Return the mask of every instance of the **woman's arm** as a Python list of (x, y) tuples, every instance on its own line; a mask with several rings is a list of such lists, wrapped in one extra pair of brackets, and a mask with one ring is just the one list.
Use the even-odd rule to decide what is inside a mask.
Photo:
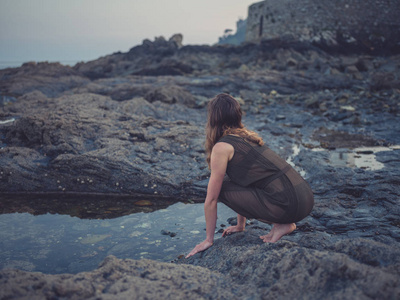
[(204, 206), (205, 217), (206, 221), (206, 239), (195, 247), (187, 256), (188, 257), (205, 250), (212, 246), (213, 243), (217, 217), (217, 203), (223, 180), (225, 175), (228, 162), (232, 156), (234, 149), (230, 144), (220, 142), (216, 144), (212, 149), (210, 165), (211, 167), (211, 174), (207, 190), (207, 194)]
[(218, 198), (226, 171), (227, 165), (229, 159), (230, 149), (231, 145), (224, 143), (217, 143), (213, 148), (211, 156), (211, 160), (210, 164), (211, 168), (211, 174), (208, 186), (206, 199), (205, 202), (204, 207), (206, 223), (206, 233), (207, 237), (206, 240), (212, 243), (214, 239), (214, 234), (216, 225), (217, 213), (217, 204)]
[(246, 221), (246, 217), (243, 216), (239, 214), (237, 214), (237, 224), (238, 228), (245, 230), (243, 229), (245, 229)]

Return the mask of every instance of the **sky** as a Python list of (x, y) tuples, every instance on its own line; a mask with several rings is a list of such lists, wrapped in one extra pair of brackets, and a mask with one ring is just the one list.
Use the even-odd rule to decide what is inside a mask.
[(215, 44), (226, 28), (236, 30), (236, 22), (247, 17), (248, 6), (259, 1), (255, 0), (0, 0), (0, 65), (13, 64), (29, 61), (57, 61), (74, 63), (78, 61), (87, 61), (119, 51), (126, 52), (131, 48), (142, 43), (143, 39), (153, 40), (157, 36), (163, 36), (167, 39), (176, 33), (183, 33), (183, 45), (194, 44)]

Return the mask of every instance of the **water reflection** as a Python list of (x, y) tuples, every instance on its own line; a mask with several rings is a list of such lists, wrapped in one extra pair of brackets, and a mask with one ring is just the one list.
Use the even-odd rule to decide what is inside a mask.
[(395, 146), (384, 147), (380, 146), (376, 147), (362, 147), (351, 149), (344, 148), (340, 149), (340, 148), (333, 150), (327, 150), (323, 148), (315, 148), (311, 151), (317, 152), (318, 151), (329, 151), (329, 161), (331, 165), (338, 167), (342, 167), (359, 168), (373, 171), (382, 169), (386, 166), (384, 164), (376, 160), (376, 153), (381, 152), (392, 151), (400, 149), (400, 145), (393, 145)]
[[(1, 202), (0, 229), (0, 268), (13, 268), (46, 273), (76, 273), (95, 269), (106, 256), (113, 255), (121, 259), (128, 258), (137, 259), (146, 258), (161, 261), (170, 261), (176, 259), (181, 255), (188, 253), (193, 246), (205, 238), (205, 223), (202, 203), (194, 204), (176, 203), (162, 208), (158, 200), (147, 199), (152, 205), (147, 202), (139, 203), (146, 206), (140, 206), (134, 203), (139, 199), (113, 199), (109, 201), (102, 199), (95, 201), (84, 200), (74, 201), (70, 199), (56, 198), (43, 198), (39, 201), (26, 199), (18, 203), (9, 199)], [(227, 218), (234, 217), (235, 213), (222, 204), (218, 204), (218, 219), (216, 232), (228, 225)], [(216, 238), (221, 237), (221, 232), (216, 234)]]
[(3, 197), (0, 202), (0, 214), (11, 213), (22, 213), (26, 212), (33, 215), (52, 214), (56, 214), (69, 215), (73, 217), (77, 217), (83, 219), (109, 219), (142, 212), (151, 212), (165, 208), (176, 202), (171, 199), (161, 198), (146, 198), (107, 196), (102, 195), (90, 196), (82, 196), (58, 195), (56, 196), (52, 195), (42, 196), (15, 196)]

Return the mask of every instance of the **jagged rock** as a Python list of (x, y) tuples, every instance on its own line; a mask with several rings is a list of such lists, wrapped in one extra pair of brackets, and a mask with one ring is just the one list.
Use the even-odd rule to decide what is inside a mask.
[(120, 260), (110, 255), (95, 271), (75, 274), (69, 274), (51, 275), (39, 273), (32, 273), (16, 270), (6, 270), (0, 271), (0, 298), (5, 299), (26, 299), (57, 298), (80, 299), (132, 299), (215, 299), (232, 299), (235, 295), (233, 291), (235, 287), (225, 281), (223, 275), (200, 267), (185, 265), (178, 265), (156, 262), (148, 260)]
[[(130, 297), (136, 288), (140, 294), (158, 297), (162, 293), (180, 298), (298, 298), (383, 298), (398, 297), (399, 275), (398, 247), (400, 240), (399, 174), (400, 164), (398, 148), (388, 146), (400, 144), (400, 137), (397, 132), (399, 112), (399, 57), (348, 56), (328, 54), (308, 43), (282, 37), (257, 44), (250, 43), (239, 46), (179, 46), (177, 36), (167, 41), (163, 38), (145, 42), (126, 53), (115, 53), (91, 62), (78, 64), (73, 68), (52, 64), (28, 64), (18, 68), (0, 71), (1, 99), (7, 99), (0, 108), (0, 193), (52, 193), (65, 196), (86, 194), (129, 195), (136, 194), (157, 195), (160, 202), (204, 198), (209, 174), (205, 160), (204, 145), (205, 105), (210, 98), (221, 92), (229, 92), (239, 100), (245, 110), (244, 124), (259, 133), (270, 148), (289, 161), (305, 176), (315, 193), (316, 204), (310, 216), (299, 224), (296, 232), (274, 245), (265, 245), (256, 237), (266, 231), (255, 226), (240, 234), (216, 241), (210, 250), (189, 260), (178, 261), (214, 268), (215, 285), (204, 285), (213, 292), (205, 291), (190, 279), (172, 283), (159, 275), (154, 282), (148, 283), (146, 270), (176, 268), (152, 263), (114, 261), (108, 272), (104, 267), (89, 273), (74, 275), (47, 275), (14, 271), (1, 271), (5, 294), (29, 292), (31, 296), (68, 297)], [(371, 155), (376, 162), (359, 167), (356, 161), (364, 155)], [(207, 271), (184, 266), (188, 271), (210, 278)], [(362, 146), (380, 146), (388, 149), (362, 151)], [(14, 261), (14, 266), (33, 267), (22, 261)], [(75, 283), (79, 278), (84, 278), (95, 285)], [(131, 273), (138, 265), (144, 278)], [(152, 295), (146, 287), (137, 288), (137, 284), (145, 284), (154, 289)], [(382, 168), (373, 170), (373, 163), (381, 164)], [(27, 204), (25, 212), (36, 212)], [(128, 285), (121, 279), (127, 273)]]
[[(158, 102), (154, 105), (143, 99), (135, 99), (119, 103), (105, 97), (92, 94), (82, 94), (49, 100), (43, 105), (42, 98), (19, 103), (29, 114), (17, 120), (12, 125), (1, 128), (8, 146), (0, 150), (2, 164), (0, 168), (4, 174), (12, 174), (3, 177), (0, 183), (0, 191), (34, 192), (43, 190), (65, 192), (94, 192), (105, 191), (119, 194), (136, 192), (153, 194), (155, 191), (144, 185), (149, 182), (158, 184), (157, 195), (173, 193), (177, 196), (185, 194), (185, 187), (197, 177), (205, 176), (204, 166), (195, 161), (203, 161), (202, 130), (187, 121), (199, 119), (191, 116), (196, 113), (178, 104), (174, 106)], [(80, 176), (92, 179), (90, 183), (81, 184), (76, 181)], [(190, 166), (190, 170), (184, 168), (179, 172), (174, 172), (178, 166)], [(188, 190), (191, 195), (203, 195), (204, 191), (199, 190), (193, 194), (193, 190)], [(43, 115), (39, 113), (44, 107), (48, 107)]]
[(20, 96), (33, 91), (39, 91), (48, 97), (54, 97), (67, 90), (89, 83), (89, 80), (80, 73), (68, 66), (64, 66), (59, 63), (51, 63), (44, 62), (40, 63), (25, 63), (19, 68), (11, 68), (0, 70), (0, 87), (2, 95)]
[(243, 299), (266, 298), (299, 298), (318, 299), (323, 298), (360, 299), (366, 298), (379, 299), (396, 298), (400, 296), (399, 249), (380, 243), (358, 238), (349, 240), (332, 241), (327, 233), (299, 233), (293, 234), (274, 244), (265, 244), (258, 237), (266, 232), (254, 226), (248, 225), (245, 232), (236, 234), (217, 240), (211, 248), (191, 258), (177, 260), (176, 264), (156, 262), (148, 260), (120, 260), (112, 256), (107, 257), (96, 270), (75, 274), (50, 275), (16, 270), (0, 270), (0, 294), (2, 298), (18, 299), (22, 297), (37, 298), (44, 297), (67, 297), (71, 299), (85, 298), (90, 299), (100, 298), (139, 299), (143, 298), (162, 299), (226, 299), (239, 297)]
[(371, 77), (370, 84), (370, 89), (373, 91), (377, 91), (386, 89), (395, 88), (400, 86), (400, 78), (399, 78), (393, 73), (381, 72), (383, 73), (376, 73)]
[[(265, 244), (258, 238), (266, 232), (248, 225), (245, 232), (237, 233), (217, 241), (211, 248), (206, 251), (186, 260), (181, 260), (177, 263), (188, 263), (220, 272), (229, 278), (232, 283), (240, 285), (246, 300), (255, 297), (268, 299), (273, 298), (281, 299), (296, 298), (319, 299), (323, 298), (360, 299), (366, 298), (379, 299), (388, 299), (400, 296), (400, 280), (398, 268), (400, 266), (399, 251), (396, 247), (389, 247), (383, 244), (362, 239), (343, 240), (338, 242), (329, 242), (329, 236), (318, 233), (314, 233), (290, 235), (275, 244)], [(326, 242), (330, 245), (327, 251)]]
[(174, 42), (176, 45), (178, 49), (182, 47), (183, 45), (182, 43), (183, 39), (183, 35), (181, 34), (174, 34), (169, 40), (169, 42)]

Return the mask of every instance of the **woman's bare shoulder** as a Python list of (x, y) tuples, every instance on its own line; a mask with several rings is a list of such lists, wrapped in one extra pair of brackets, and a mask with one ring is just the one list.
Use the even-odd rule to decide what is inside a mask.
[(233, 149), (233, 146), (230, 144), (226, 142), (221, 141), (217, 143), (216, 143), (213, 148), (213, 152), (214, 150), (217, 151), (224, 151), (229, 149)]
[(212, 150), (213, 153), (217, 155), (224, 155), (228, 156), (229, 160), (231, 159), (234, 153), (234, 147), (230, 144), (222, 141), (215, 144)]

